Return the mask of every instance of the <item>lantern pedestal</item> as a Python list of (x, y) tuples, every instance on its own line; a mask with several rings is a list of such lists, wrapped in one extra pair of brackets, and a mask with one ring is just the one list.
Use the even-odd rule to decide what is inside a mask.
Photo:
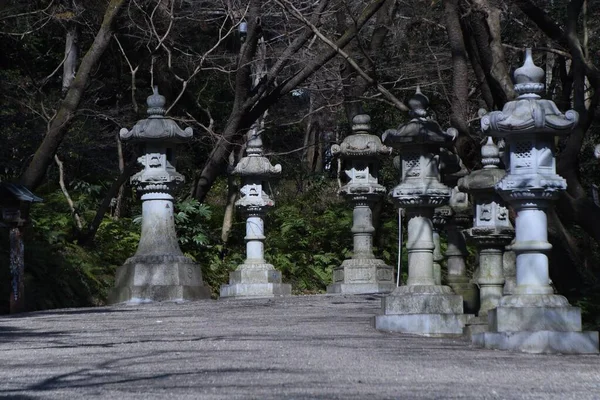
[(142, 196), (142, 231), (136, 254), (117, 269), (115, 280), (115, 287), (109, 295), (109, 303), (113, 304), (122, 302), (137, 303), (156, 301), (180, 301), (210, 298), (210, 290), (203, 284), (201, 268), (190, 259), (184, 256), (179, 247), (175, 231), (173, 211), (173, 197), (166, 193), (147, 193)]
[(372, 235), (375, 230), (372, 224), (372, 216), (371, 205), (380, 197), (378, 193), (364, 194), (354, 194), (351, 201), (354, 205), (352, 233), (353, 233), (354, 251), (351, 259), (344, 260), (340, 267), (335, 268), (333, 272), (333, 283), (327, 287), (327, 294), (356, 294), (379, 293), (388, 293), (395, 289), (396, 285), (393, 280), (393, 269), (381, 260), (376, 258), (373, 252)]
[(408, 230), (408, 240), (407, 244), (409, 263), (408, 280), (407, 285), (398, 287), (388, 296), (382, 298), (382, 309), (385, 315), (378, 315), (375, 319), (375, 327), (379, 330), (416, 334), (424, 336), (461, 336), (466, 321), (463, 312), (463, 300), (461, 296), (455, 294), (450, 287), (435, 284), (433, 265), (433, 255), (434, 245), (432, 240), (433, 234), (432, 226), (433, 208), (424, 208), (407, 208)]

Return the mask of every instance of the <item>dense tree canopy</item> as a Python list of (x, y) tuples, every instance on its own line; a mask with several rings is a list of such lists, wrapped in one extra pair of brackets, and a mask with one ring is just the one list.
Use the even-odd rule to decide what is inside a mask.
[[(189, 178), (182, 192), (181, 234), (187, 251), (199, 260), (214, 285), (225, 277), (228, 266), (235, 264), (242, 235), (229, 234), (240, 226), (232, 222), (235, 182), (226, 179), (228, 165), (235, 163), (243, 150), (244, 134), (258, 118), (264, 118), (264, 138), (270, 158), (284, 165), (284, 177), (274, 188), (282, 211), (275, 211), (269, 226), (276, 233), (269, 244), (289, 279), (304, 280), (304, 290), (319, 290), (349, 246), (349, 232), (338, 235), (344, 243), (327, 243), (332, 234), (318, 224), (325, 209), (333, 222), (327, 228), (345, 230), (349, 212), (335, 195), (340, 166), (328, 157), (327, 148), (348, 133), (348, 121), (362, 109), (370, 112), (376, 132), (401, 123), (407, 109), (403, 101), (419, 86), (429, 96), (438, 120), (445, 127), (452, 125), (460, 131), (455, 149), (469, 168), (478, 168), (479, 109), (496, 110), (515, 97), (510, 73), (519, 64), (525, 47), (533, 47), (536, 62), (546, 70), (547, 95), (563, 110), (574, 108), (582, 119), (577, 130), (558, 144), (558, 169), (569, 185), (550, 217), (554, 245), (552, 275), (561, 292), (591, 290), (599, 270), (597, 260), (600, 237), (600, 210), (591, 197), (600, 172), (591, 152), (598, 139), (598, 102), (600, 98), (600, 3), (586, 0), (441, 0), (429, 2), (418, 0), (322, 0), (318, 1), (272, 0), (38, 0), (34, 1), (2, 0), (0, 4), (0, 180), (20, 181), (47, 199), (34, 216), (37, 243), (40, 247), (61, 244), (65, 261), (52, 274), (80, 259), (80, 268), (99, 288), (81, 288), (83, 298), (93, 292), (101, 303), (103, 290), (110, 285), (112, 269), (135, 249), (137, 226), (131, 225), (140, 208), (127, 185), (122, 185), (136, 168), (136, 148), (123, 148), (116, 135), (120, 127), (131, 127), (145, 112), (145, 99), (155, 84), (168, 101), (168, 115), (195, 129), (195, 141), (181, 150), (179, 169)], [(379, 207), (378, 245), (392, 264), (395, 242), (393, 208), (387, 202)], [(389, 188), (396, 178), (390, 164), (383, 177)], [(96, 270), (84, 269), (84, 253)], [(306, 243), (296, 249), (291, 241)], [(312, 207), (316, 215), (301, 212)], [(314, 260), (313, 253), (326, 258)]]

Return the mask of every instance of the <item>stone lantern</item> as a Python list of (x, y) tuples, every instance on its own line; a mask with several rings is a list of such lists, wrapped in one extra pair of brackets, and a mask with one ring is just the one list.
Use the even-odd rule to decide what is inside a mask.
[(241, 197), (236, 204), (246, 218), (246, 258), (243, 264), (239, 265), (236, 270), (230, 273), (230, 281), (228, 285), (221, 285), (220, 297), (234, 297), (251, 298), (283, 296), (291, 295), (291, 285), (282, 283), (281, 272), (276, 270), (273, 265), (267, 263), (264, 258), (264, 215), (270, 207), (274, 206), (274, 202), (264, 190), (267, 182), (271, 178), (278, 176), (282, 172), (279, 164), (273, 166), (267, 158), (263, 156), (261, 133), (256, 124), (249, 131), (246, 146), (246, 156), (241, 159), (234, 169), (233, 174), (242, 177)]
[(453, 128), (444, 133), (436, 121), (427, 117), (428, 98), (418, 90), (409, 101), (411, 120), (396, 130), (387, 130), (382, 137), (384, 143), (400, 150), (401, 162), (401, 183), (390, 192), (397, 207), (406, 209), (406, 218), (408, 222), (408, 278), (407, 285), (398, 287), (388, 296), (382, 299), (383, 314), (376, 317), (375, 326), (379, 330), (409, 333), (428, 336), (461, 335), (464, 325), (462, 297), (453, 293), (449, 286), (436, 285), (434, 278), (433, 259), (434, 246), (432, 221), (434, 209), (448, 203), (453, 190), (440, 182), (439, 163), (440, 147), (450, 147), (458, 132)]
[(25, 311), (25, 292), (24, 277), (25, 269), (24, 254), (23, 229), (29, 222), (29, 214), (32, 203), (42, 202), (43, 199), (35, 195), (22, 185), (13, 183), (3, 182), (0, 185), (0, 205), (1, 215), (0, 226), (9, 228), (10, 256), (10, 262), (9, 260), (11, 280), (10, 288), (9, 311), (11, 314)]
[(480, 305), (477, 317), (470, 320), (467, 329), (469, 335), (487, 330), (488, 312), (498, 306), (500, 300), (503, 295), (503, 286), (505, 282), (503, 271), (503, 255), (505, 247), (511, 242), (514, 236), (514, 230), (509, 219), (508, 209), (500, 196), (495, 190), (495, 186), (505, 175), (505, 171), (497, 167), (500, 163), (499, 150), (489, 136), (487, 142), (481, 150), (483, 169), (478, 170), (459, 180), (458, 184), (460, 189), (472, 195), (474, 203), (473, 227), (465, 231), (467, 235), (477, 246), (479, 253), (479, 266), (474, 277), (474, 282), (478, 284), (480, 295)]
[(210, 290), (204, 285), (200, 267), (182, 253), (177, 240), (174, 221), (173, 200), (173, 191), (184, 181), (184, 177), (175, 170), (175, 144), (190, 140), (194, 132), (189, 127), (183, 130), (171, 119), (165, 116), (165, 99), (155, 86), (153, 95), (147, 98), (148, 118), (138, 121), (131, 130), (124, 128), (120, 131), (120, 140), (143, 143), (145, 147), (144, 153), (137, 161), (145, 168), (133, 176), (131, 181), (142, 201), (142, 224), (140, 241), (135, 255), (126, 260), (125, 264), (117, 269), (115, 287), (108, 298), (110, 303), (132, 302), (197, 300), (210, 297)]
[(580, 308), (570, 306), (566, 298), (555, 294), (550, 284), (548, 262), (548, 256), (551, 246), (547, 239), (548, 231), (546, 210), (566, 187), (566, 181), (555, 173), (554, 136), (570, 134), (577, 124), (578, 114), (571, 109), (563, 115), (553, 102), (539, 97), (544, 91), (544, 71), (535, 65), (532, 58), (531, 49), (527, 49), (524, 66), (515, 70), (515, 91), (520, 95), (516, 100), (506, 103), (502, 111), (491, 112), (481, 119), (482, 131), (488, 135), (505, 138), (509, 155), (506, 176), (496, 184), (496, 190), (516, 211), (516, 233), (515, 242), (511, 247), (516, 254), (517, 284), (513, 294), (500, 299), (498, 307), (488, 312), (489, 331), (473, 335), (473, 343), (481, 347), (531, 352), (564, 353), (598, 353), (598, 332), (582, 332)]
[(327, 293), (359, 294), (364, 293), (384, 293), (391, 292), (396, 286), (393, 280), (393, 269), (381, 260), (376, 258), (373, 253), (373, 240), (372, 236), (375, 230), (372, 223), (372, 206), (381, 199), (386, 190), (378, 181), (379, 157), (391, 154), (392, 149), (383, 145), (378, 137), (370, 133), (370, 117), (365, 114), (360, 114), (353, 117), (352, 135), (347, 136), (340, 145), (332, 145), (332, 154), (338, 154), (347, 163), (345, 172), (349, 179), (348, 183), (339, 190), (339, 194), (345, 197), (353, 207), (353, 224), (352, 228), (354, 249), (352, 258), (346, 260), (333, 271), (333, 284), (327, 287)]
[(473, 315), (477, 312), (479, 305), (479, 294), (476, 286), (467, 275), (467, 271), (466, 258), (468, 255), (465, 236), (463, 230), (469, 226), (471, 226), (472, 218), (471, 206), (468, 200), (468, 195), (457, 187), (455, 181), (451, 198), (450, 199), (450, 206), (452, 209), (452, 216), (446, 225), (447, 239), (447, 248), (445, 254), (447, 261), (447, 284), (453, 289), (455, 293), (463, 297), (465, 314), (469, 314)]

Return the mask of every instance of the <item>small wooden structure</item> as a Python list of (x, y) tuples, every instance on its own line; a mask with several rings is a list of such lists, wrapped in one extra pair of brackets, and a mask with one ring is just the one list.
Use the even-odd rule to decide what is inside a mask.
[(5, 182), (0, 182), (0, 205), (1, 215), (0, 226), (9, 228), (10, 252), (11, 287), (10, 294), (10, 313), (16, 313), (24, 311), (24, 244), (22, 234), (22, 228), (28, 223), (29, 215), (29, 211), (32, 203), (44, 201), (43, 199), (33, 194), (23, 185)]

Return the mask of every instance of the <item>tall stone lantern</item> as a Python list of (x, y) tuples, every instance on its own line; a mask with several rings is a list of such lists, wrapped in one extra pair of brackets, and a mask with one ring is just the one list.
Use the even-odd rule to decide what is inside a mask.
[(467, 329), (469, 335), (487, 330), (488, 312), (493, 308), (497, 307), (502, 296), (505, 280), (503, 272), (503, 255), (505, 247), (511, 242), (514, 236), (514, 230), (510, 222), (508, 210), (505, 203), (495, 190), (495, 186), (505, 175), (505, 171), (499, 168), (500, 161), (499, 150), (490, 136), (481, 150), (483, 169), (477, 170), (459, 180), (458, 187), (462, 190), (472, 195), (474, 203), (473, 227), (464, 231), (477, 247), (479, 252), (479, 266), (474, 277), (474, 282), (479, 285), (480, 304), (477, 317), (470, 320)]
[(517, 284), (513, 294), (500, 299), (498, 307), (488, 311), (489, 331), (473, 335), (474, 344), (485, 348), (554, 353), (598, 353), (598, 332), (582, 332), (580, 309), (569, 305), (565, 297), (554, 294), (549, 279), (548, 256), (551, 246), (548, 240), (548, 230), (546, 210), (566, 187), (566, 181), (555, 173), (554, 136), (569, 134), (577, 124), (578, 114), (571, 109), (563, 115), (553, 102), (539, 97), (544, 91), (544, 71), (533, 63), (531, 49), (527, 49), (523, 66), (515, 70), (515, 91), (520, 95), (516, 100), (506, 103), (502, 111), (491, 112), (481, 119), (482, 131), (488, 135), (505, 138), (508, 147), (509, 157), (506, 176), (496, 184), (496, 190), (516, 211), (516, 233), (515, 242), (511, 247), (516, 254)]
[(372, 206), (381, 199), (386, 190), (378, 181), (379, 157), (391, 154), (392, 149), (383, 145), (378, 137), (370, 133), (370, 117), (365, 114), (360, 114), (353, 117), (352, 134), (346, 137), (341, 144), (332, 146), (332, 152), (339, 155), (347, 163), (345, 172), (349, 179), (348, 183), (339, 190), (339, 194), (345, 197), (353, 207), (353, 224), (352, 228), (354, 249), (352, 258), (346, 260), (333, 271), (333, 284), (327, 287), (327, 293), (359, 294), (364, 293), (384, 293), (391, 292), (396, 286), (393, 280), (393, 269), (381, 260), (376, 258), (373, 252), (373, 234), (375, 230), (372, 223)]
[(142, 201), (142, 225), (140, 241), (135, 255), (126, 260), (125, 264), (117, 269), (115, 287), (109, 296), (109, 303), (131, 302), (197, 300), (210, 297), (210, 290), (204, 285), (200, 267), (183, 254), (179, 246), (175, 231), (173, 207), (173, 191), (184, 181), (184, 177), (175, 170), (175, 144), (191, 140), (193, 133), (192, 128), (181, 129), (176, 122), (165, 116), (165, 99), (155, 86), (153, 95), (147, 98), (148, 118), (138, 121), (131, 130), (124, 128), (120, 131), (121, 141), (139, 142), (145, 145), (145, 152), (137, 161), (145, 168), (133, 176), (131, 181)]
[(432, 221), (434, 209), (448, 203), (452, 190), (440, 182), (439, 163), (440, 148), (450, 146), (457, 133), (453, 128), (445, 133), (435, 121), (427, 117), (428, 98), (418, 90), (409, 101), (412, 119), (395, 130), (387, 130), (382, 137), (384, 143), (400, 150), (401, 162), (401, 183), (390, 192), (398, 208), (405, 208), (408, 222), (408, 278), (407, 285), (398, 287), (388, 296), (382, 299), (383, 314), (375, 317), (375, 327), (380, 330), (409, 333), (427, 336), (460, 335), (464, 327), (463, 302), (461, 296), (454, 294), (449, 286), (436, 285), (434, 278), (433, 257), (434, 246)]
[(274, 206), (274, 202), (263, 189), (269, 179), (275, 177), (281, 173), (281, 168), (279, 164), (273, 166), (267, 158), (263, 156), (262, 141), (259, 128), (255, 125), (248, 133), (248, 139), (246, 145), (246, 156), (241, 159), (234, 169), (233, 174), (242, 177), (241, 197), (235, 204), (246, 218), (246, 259), (236, 270), (230, 273), (230, 281), (228, 285), (221, 285), (220, 297), (250, 298), (271, 297), (291, 295), (291, 285), (282, 283), (281, 272), (276, 270), (273, 265), (267, 263), (264, 258), (264, 215), (270, 207)]

